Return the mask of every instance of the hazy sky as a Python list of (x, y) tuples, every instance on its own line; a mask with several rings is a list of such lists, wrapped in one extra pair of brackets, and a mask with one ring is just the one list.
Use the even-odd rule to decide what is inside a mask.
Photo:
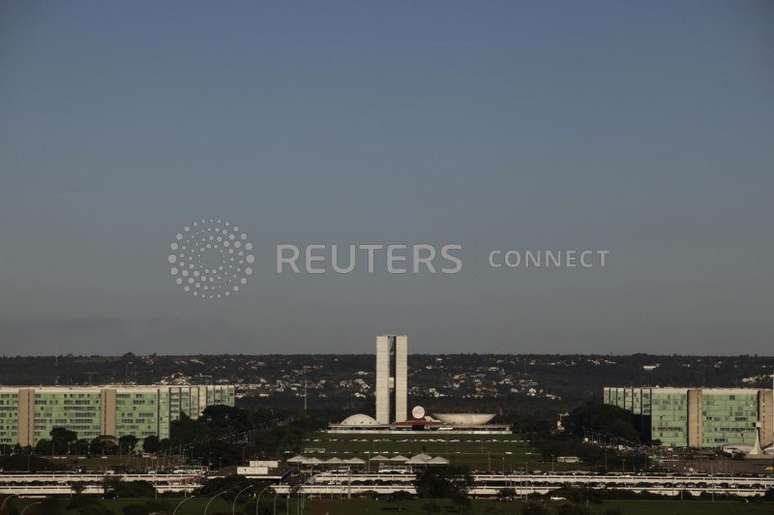
[[(0, 22), (0, 353), (372, 352), (376, 333), (408, 333), (411, 352), (547, 352), (772, 353), (774, 334), (774, 6), (761, 2), (373, 2), (311, 2), (304, 4), (253, 2), (2, 2)], [(275, 244), (292, 243), (462, 243), (465, 268), (458, 275), (275, 274)], [(169, 244), (182, 227), (201, 217), (221, 217), (238, 223), (255, 244), (255, 274), (236, 297), (205, 303), (184, 293), (169, 274)], [(491, 270), (485, 263), (490, 249), (610, 249), (607, 267), (587, 270)]]

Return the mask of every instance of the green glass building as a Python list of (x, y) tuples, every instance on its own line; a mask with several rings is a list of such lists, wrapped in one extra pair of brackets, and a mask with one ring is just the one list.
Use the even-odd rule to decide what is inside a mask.
[(125, 385), (108, 385), (89, 387), (64, 387), (54, 386), (32, 387), (0, 387), (0, 444), (28, 446), (35, 446), (39, 440), (50, 438), (51, 429), (61, 427), (77, 432), (79, 439), (91, 439), (103, 435), (118, 437), (132, 435), (140, 439), (150, 436), (157, 436), (161, 439), (168, 438), (171, 422), (179, 419), (183, 413), (193, 419), (197, 419), (207, 406), (218, 405), (235, 406), (234, 385), (149, 385), (145, 386)]
[(602, 402), (625, 409), (650, 421), (651, 439), (660, 441), (664, 445), (678, 447), (721, 447), (725, 445), (753, 445), (759, 427), (761, 445), (767, 445), (774, 441), (774, 406), (771, 389), (733, 388), (673, 388), (651, 387), (604, 387)]

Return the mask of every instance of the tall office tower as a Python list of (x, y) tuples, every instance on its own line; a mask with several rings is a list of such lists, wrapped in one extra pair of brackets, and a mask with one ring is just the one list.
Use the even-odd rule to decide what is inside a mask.
[(389, 424), (390, 420), (390, 343), (388, 336), (377, 336), (376, 341), (376, 419), (379, 424)]
[(395, 395), (394, 400), (395, 422), (399, 422), (407, 420), (408, 416), (407, 409), (407, 393), (408, 389), (407, 380), (407, 374), (408, 370), (407, 363), (407, 335), (396, 336), (394, 345), (395, 351)]
[(407, 336), (383, 335), (376, 338), (376, 421), (381, 424), (407, 420)]

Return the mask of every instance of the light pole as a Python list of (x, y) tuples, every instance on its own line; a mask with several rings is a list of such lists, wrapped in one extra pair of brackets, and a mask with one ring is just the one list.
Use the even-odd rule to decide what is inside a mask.
[[(302, 480), (297, 492), (299, 496), (299, 506), (300, 514), (303, 514), (305, 510), (305, 505), (306, 497), (304, 489), (307, 482), (313, 478), (311, 474), (309, 478), (305, 478), (302, 473)], [(347, 487), (351, 489), (351, 484)], [(350, 471), (351, 474), (351, 468)]]
[(271, 485), (268, 485), (259, 491), (256, 501), (256, 512), (255, 510), (256, 515), (259, 515), (259, 505), (261, 498), (263, 494)]
[(2, 513), (8, 500), (9, 500), (14, 497), (19, 497), (15, 494), (11, 494), (9, 495), (3, 499), (2, 503), (0, 503), (0, 513)]
[(307, 394), (308, 392), (307, 387), (307, 383), (306, 374), (307, 368), (306, 364), (303, 368), (304, 391), (304, 415), (306, 415), (307, 411)]
[(205, 506), (205, 508), (202, 515), (206, 515), (209, 507), (212, 502), (218, 497), (226, 493), (226, 491), (225, 490), (216, 494), (212, 497), (209, 500)]
[(172, 513), (172, 515), (175, 515), (180, 507), (186, 502), (194, 498), (194, 496), (190, 497), (184, 497), (184, 499), (180, 501), (174, 509)]
[(273, 515), (276, 515), (277, 500), (279, 493), (279, 491), (275, 491), (275, 494), (273, 502)]
[(235, 515), (235, 509), (237, 501), (240, 495), (244, 492), (256, 486), (252, 484), (248, 486), (239, 491), (236, 495), (233, 502), (232, 503), (232, 515)]
[(24, 514), (31, 506), (42, 504), (41, 502), (36, 502), (29, 504), (23, 508), (25, 509), (21, 511), (20, 515), (24, 515)]

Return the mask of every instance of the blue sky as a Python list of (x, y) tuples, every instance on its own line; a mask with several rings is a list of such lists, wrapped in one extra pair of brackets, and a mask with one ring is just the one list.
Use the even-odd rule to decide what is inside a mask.
[[(9, 2), (0, 7), (0, 236), (0, 346), (5, 354), (160, 352), (371, 352), (376, 333), (409, 333), (413, 352), (601, 352), (770, 353), (774, 333), (771, 266), (774, 177), (774, 58), (774, 10), (768, 2), (543, 2), (309, 3), (76, 3)], [(464, 244), (465, 272), (454, 276), (279, 276), (274, 273), (274, 244), (283, 243), (458, 242)], [(217, 303), (203, 303), (183, 294), (169, 275), (166, 247), (181, 227), (199, 217), (224, 217), (240, 224), (256, 244), (256, 274), (239, 296)], [(485, 267), (487, 251), (496, 248), (606, 248), (612, 252), (605, 270), (519, 270), (496, 272)]]

